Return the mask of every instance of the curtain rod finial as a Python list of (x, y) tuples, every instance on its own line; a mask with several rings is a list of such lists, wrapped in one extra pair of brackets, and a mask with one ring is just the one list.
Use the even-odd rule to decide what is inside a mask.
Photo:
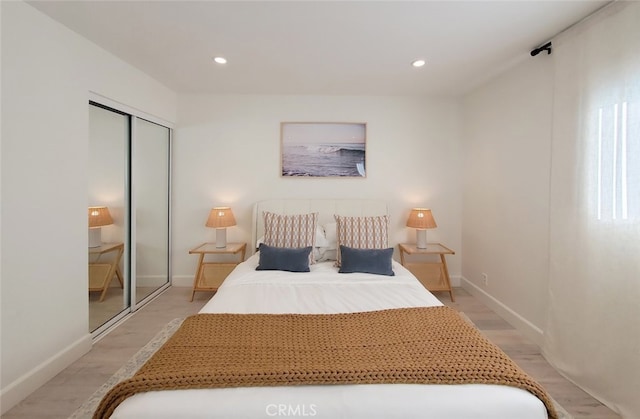
[(550, 55), (552, 51), (552, 42), (550, 41), (545, 44), (531, 51), (530, 54), (533, 57), (544, 51), (547, 51), (547, 54)]

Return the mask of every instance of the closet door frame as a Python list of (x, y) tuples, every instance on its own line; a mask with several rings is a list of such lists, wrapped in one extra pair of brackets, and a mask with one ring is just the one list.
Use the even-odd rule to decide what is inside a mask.
[[(94, 92), (89, 92), (88, 103), (94, 103), (130, 115), (130, 138), (125, 165), (127, 168), (125, 178), (127, 186), (125, 191), (129, 205), (127, 210), (128, 216), (124, 226), (127, 234), (125, 247), (130, 251), (125, 251), (123, 258), (126, 272), (125, 276), (128, 280), (129, 294), (129, 310), (125, 310), (94, 331), (92, 335), (98, 338), (111, 328), (153, 299), (170, 286), (172, 281), (172, 225), (171, 221), (172, 215), (172, 181), (172, 148), (174, 124), (170, 122), (113, 100)], [(169, 129), (168, 148), (168, 186), (167, 195), (168, 215), (167, 224), (168, 232), (167, 255), (167, 282), (138, 303), (136, 301), (136, 278), (135, 245), (136, 241), (135, 224), (135, 201), (134, 197), (135, 181), (132, 177), (132, 150), (136, 132), (136, 124), (138, 119), (142, 119)]]

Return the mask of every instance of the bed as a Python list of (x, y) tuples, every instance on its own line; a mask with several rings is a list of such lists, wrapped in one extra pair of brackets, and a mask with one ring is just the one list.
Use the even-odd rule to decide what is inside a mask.
[[(445, 384), (423, 384), (404, 380), (376, 383), (350, 380), (345, 383), (319, 384), (261, 385), (143, 391), (118, 401), (111, 418), (228, 418), (309, 417), (326, 418), (502, 418), (541, 419), (556, 415), (549, 400), (518, 387), (485, 383)], [(243, 320), (252, 316), (270, 319), (293, 318), (297, 321), (339, 319), (348, 323), (358, 316), (383, 316), (387, 313), (420, 313), (447, 310), (437, 298), (426, 290), (411, 273), (395, 261), (390, 260), (392, 275), (365, 272), (337, 273), (352, 262), (351, 255), (338, 268), (331, 252), (335, 244), (326, 232), (324, 246), (314, 246), (309, 256), (308, 272), (292, 272), (277, 270), (255, 270), (265, 263), (267, 251), (273, 250), (263, 242), (270, 226), (265, 226), (265, 213), (281, 215), (314, 214), (316, 225), (334, 230), (335, 214), (354, 219), (383, 217), (388, 222), (386, 202), (365, 200), (270, 200), (258, 202), (254, 209), (252, 240), (264, 253), (258, 252), (242, 263), (230, 274), (214, 296), (202, 309), (200, 318), (211, 316), (219, 323), (222, 316)], [(235, 346), (227, 356), (231, 359), (247, 350)], [(273, 334), (269, 326), (261, 325), (266, 334)], [(378, 321), (365, 317), (358, 320), (373, 323)], [(411, 330), (411, 336), (418, 336), (421, 330)], [(198, 325), (199, 335), (206, 335)], [(439, 340), (429, 337), (430, 342)], [(314, 357), (324, 357), (316, 353)]]

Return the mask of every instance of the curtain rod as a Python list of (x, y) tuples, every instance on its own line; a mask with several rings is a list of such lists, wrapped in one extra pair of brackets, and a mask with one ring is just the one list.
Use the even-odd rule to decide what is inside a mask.
[(558, 32), (554, 35), (549, 38), (552, 39), (548, 41), (544, 44), (530, 51), (530, 55), (533, 57), (546, 50), (548, 55), (552, 53), (552, 40), (561, 34), (567, 31), (575, 26), (580, 24), (590, 18), (604, 9), (619, 1), (620, 0), (612, 0), (607, 3), (581, 19)]

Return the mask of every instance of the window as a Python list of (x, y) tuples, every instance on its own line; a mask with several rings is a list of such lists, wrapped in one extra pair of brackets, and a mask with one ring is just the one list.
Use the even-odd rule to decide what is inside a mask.
[(592, 206), (599, 221), (623, 221), (631, 219), (640, 219), (640, 102), (631, 103), (624, 101), (600, 107), (596, 111), (594, 116), (595, 126), (593, 132), (590, 136), (593, 144), (591, 156), (592, 164), (588, 165), (593, 169), (591, 175), (595, 187), (590, 188), (596, 204)]

